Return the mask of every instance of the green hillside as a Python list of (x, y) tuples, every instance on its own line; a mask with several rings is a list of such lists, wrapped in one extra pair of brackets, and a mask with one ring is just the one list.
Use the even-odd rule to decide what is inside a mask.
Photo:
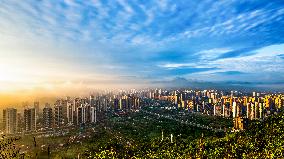
[[(164, 133), (163, 141), (159, 135), (146, 140), (142, 139), (140, 140), (132, 138), (133, 134), (128, 134), (129, 130), (125, 130), (126, 134), (118, 133), (116, 129), (111, 131), (103, 128), (97, 131), (93, 137), (82, 144), (74, 144), (62, 149), (52, 152), (51, 158), (73, 158), (79, 156), (82, 158), (284, 158), (283, 151), (284, 153), (284, 113), (269, 117), (262, 121), (253, 121), (246, 131), (230, 133), (225, 134), (223, 137), (206, 135), (199, 135), (195, 137), (187, 137), (175, 134), (171, 143), (170, 134)], [(20, 158), (24, 156), (19, 154), (19, 149), (14, 146), (13, 142), (19, 138), (13, 139), (5, 137), (0, 140), (1, 144), (1, 158)], [(39, 157), (47, 152), (38, 152)], [(34, 158), (28, 155), (25, 155), (25, 158)], [(184, 129), (184, 127), (180, 127), (180, 129)], [(133, 129), (130, 126), (129, 129)]]
[(194, 140), (187, 140), (180, 138), (176, 138), (172, 144), (169, 138), (167, 138), (162, 141), (159, 139), (155, 139), (150, 142), (143, 142), (136, 145), (131, 145), (123, 144), (115, 140), (108, 143), (105, 147), (101, 147), (101, 150), (97, 152), (93, 151), (86, 151), (85, 156), (97, 158), (111, 157), (118, 158), (194, 158), (283, 158), (284, 146), (284, 115), (282, 113), (278, 115), (266, 118), (263, 122), (257, 121), (252, 122), (246, 131), (231, 133), (222, 138), (213, 137), (201, 138)]

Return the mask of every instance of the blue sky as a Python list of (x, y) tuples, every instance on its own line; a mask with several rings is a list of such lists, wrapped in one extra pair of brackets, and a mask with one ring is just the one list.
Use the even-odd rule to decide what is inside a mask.
[(27, 0), (23, 1), (9, 0), (0, 0), (0, 65), (3, 76), (0, 80), (9, 84), (16, 83), (20, 86), (35, 86), (44, 84), (48, 88), (56, 87), (58, 83), (62, 85), (75, 84), (80, 85), (98, 83), (102, 84), (119, 83), (145, 83), (157, 80), (170, 80), (177, 77), (182, 77), (193, 80), (212, 81), (219, 81), (278, 82), (284, 80), (284, 1), (280, 0), (225, 0), (219, 1), (213, 0), (191, 1), (157, 0), (134, 0), (130, 1), (124, 0), (87, 0), (83, 1), (63, 0), (52, 1), (48, 0)]

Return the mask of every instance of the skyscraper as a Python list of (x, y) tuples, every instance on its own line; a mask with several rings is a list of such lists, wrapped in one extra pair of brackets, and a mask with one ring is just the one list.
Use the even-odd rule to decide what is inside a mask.
[(91, 107), (90, 111), (90, 115), (91, 119), (90, 120), (91, 123), (96, 123), (97, 119), (97, 114), (96, 107)]
[(251, 117), (251, 104), (249, 103), (247, 103), (246, 113), (248, 114), (246, 116), (249, 120)]
[(6, 109), (3, 109), (3, 116), (2, 121), (3, 119), (2, 123), (3, 121), (3, 129), (6, 130)]
[(114, 102), (114, 109), (115, 111), (119, 110), (120, 106), (119, 108), (120, 104), (120, 100), (116, 98), (115, 98), (113, 102)]
[(37, 101), (35, 102), (34, 103), (34, 107), (36, 111), (36, 116), (39, 117), (40, 110), (39, 106), (39, 102)]
[(86, 120), (86, 108), (82, 103), (81, 106), (77, 108), (77, 125), (84, 124), (85, 124)]
[(7, 134), (15, 134), (17, 131), (17, 109), (12, 108), (8, 108), (3, 110), (3, 122), (6, 135)]
[(29, 109), (25, 109), (24, 112), (24, 117), (25, 129), (23, 130), (28, 131), (35, 131), (36, 129), (36, 112), (35, 108), (27, 108)]
[(237, 103), (235, 102), (233, 102), (232, 109), (233, 118), (237, 117)]
[(53, 117), (52, 108), (47, 105), (43, 110), (43, 124), (44, 128), (52, 128), (53, 124)]
[(177, 105), (178, 103), (178, 97), (176, 91), (174, 93), (174, 104)]
[(55, 104), (54, 109), (54, 123), (56, 127), (60, 127), (64, 124), (63, 111), (63, 106), (60, 104)]
[(24, 126), (24, 118), (22, 114), (21, 113), (17, 113), (17, 132), (23, 132)]
[(94, 96), (92, 94), (90, 97), (90, 101), (89, 102), (91, 107), (93, 107), (95, 104)]
[(250, 115), (251, 115), (250, 119), (253, 120), (251, 119), (255, 119), (255, 106), (252, 102), (251, 107), (251, 111)]
[(254, 106), (255, 110), (254, 108), (255, 112), (254, 115), (255, 113), (255, 118), (258, 119), (259, 117), (259, 103), (257, 102), (255, 102), (255, 108)]
[(263, 107), (264, 104), (263, 103), (259, 103), (259, 119), (263, 119), (263, 114), (264, 114), (263, 110), (264, 106)]
[(257, 93), (255, 92), (253, 92), (252, 95), (254, 97), (256, 97)]
[(73, 123), (74, 119), (73, 120), (74, 117), (75, 107), (73, 103), (72, 105), (72, 103), (68, 101), (67, 104), (67, 123), (70, 125), (75, 124)]

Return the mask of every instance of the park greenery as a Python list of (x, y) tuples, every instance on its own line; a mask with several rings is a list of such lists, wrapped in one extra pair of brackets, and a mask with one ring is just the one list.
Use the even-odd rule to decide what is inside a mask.
[(2, 159), (11, 158), (22, 158), (22, 155), (20, 155), (19, 150), (20, 152), (19, 148), (16, 147), (15, 142), (16, 141), (20, 139), (20, 137), (7, 137), (4, 135), (3, 134), (0, 138), (0, 157), (1, 159), (4, 158)]
[(85, 155), (91, 158), (167, 158), (284, 158), (284, 114), (282, 113), (275, 116), (271, 116), (262, 121), (253, 121), (247, 130), (243, 131), (227, 133), (224, 137), (208, 136), (206, 137), (202, 135), (200, 138), (193, 139), (176, 138), (173, 143), (167, 138), (162, 141), (158, 138), (154, 139), (149, 142), (142, 142), (135, 145), (124, 144), (116, 140), (112, 140), (98, 150), (99, 151), (93, 150), (86, 151)]

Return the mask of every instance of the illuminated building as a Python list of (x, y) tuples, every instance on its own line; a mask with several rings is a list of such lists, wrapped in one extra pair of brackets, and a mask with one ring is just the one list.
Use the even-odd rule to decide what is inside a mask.
[(24, 117), (25, 127), (25, 131), (35, 131), (36, 129), (36, 112), (35, 108), (27, 108), (29, 109), (25, 109), (24, 112)]
[(43, 124), (44, 128), (52, 128), (53, 124), (53, 117), (52, 108), (50, 106), (46, 105), (44, 109), (43, 107)]
[(246, 114), (246, 116), (249, 120), (251, 117), (251, 104), (249, 103), (247, 103)]
[(64, 103), (60, 100), (57, 100), (54, 106), (54, 124), (56, 127), (60, 127), (64, 125), (65, 124), (66, 124), (67, 119), (65, 118), (65, 114), (67, 118), (67, 110)]
[(75, 124), (73, 123), (74, 119), (74, 114), (75, 110), (74, 112), (75, 107), (71, 102), (67, 102), (67, 123), (70, 125)]
[(233, 118), (237, 117), (237, 103), (235, 102), (233, 102), (232, 109)]
[(243, 130), (247, 128), (248, 126), (248, 119), (247, 118), (237, 117), (233, 119), (234, 123), (234, 129), (237, 130)]
[(4, 129), (6, 134), (15, 134), (17, 131), (17, 109), (12, 108), (8, 108), (3, 110), (3, 119)]
[(39, 106), (40, 108), (39, 102), (34, 102), (34, 106), (36, 113), (37, 119), (39, 116), (40, 110)]
[(91, 123), (96, 123), (97, 121), (97, 114), (96, 107), (91, 107), (90, 111), (90, 115), (91, 119), (90, 120)]

